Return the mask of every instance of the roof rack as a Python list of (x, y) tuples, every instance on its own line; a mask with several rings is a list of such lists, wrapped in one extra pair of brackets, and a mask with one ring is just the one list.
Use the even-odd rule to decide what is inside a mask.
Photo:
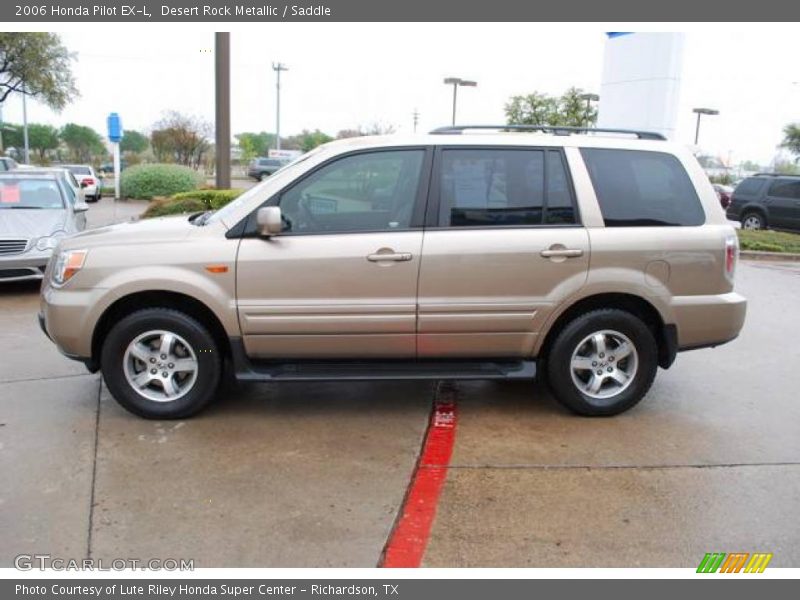
[(551, 133), (555, 135), (566, 135), (586, 133), (608, 133), (632, 135), (643, 140), (656, 140), (665, 141), (666, 137), (660, 133), (644, 131), (623, 129), (564, 126), (532, 125), (522, 125), (513, 124), (509, 125), (473, 125), (445, 126), (432, 130), (430, 134), (443, 135), (453, 135), (462, 134), (466, 130), (494, 130), (512, 132), (534, 132)]

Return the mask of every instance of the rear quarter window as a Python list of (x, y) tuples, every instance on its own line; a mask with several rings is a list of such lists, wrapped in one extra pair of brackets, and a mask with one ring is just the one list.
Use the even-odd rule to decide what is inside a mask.
[(677, 158), (668, 153), (632, 150), (582, 148), (581, 152), (590, 175), (606, 227), (643, 226), (697, 226), (705, 223), (705, 215), (700, 200), (692, 183), (683, 166)]

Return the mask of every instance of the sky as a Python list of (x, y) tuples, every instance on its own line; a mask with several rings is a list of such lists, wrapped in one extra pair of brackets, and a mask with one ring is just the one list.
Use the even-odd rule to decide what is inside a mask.
[[(441, 83), (444, 77), (455, 76), (478, 81), (478, 87), (459, 89), (458, 121), (464, 123), (504, 123), (503, 108), (510, 96), (535, 91), (558, 95), (571, 85), (599, 93), (608, 24), (588, 25), (520, 23), (513, 24), (341, 23), (278, 23), (235, 26), (232, 30), (232, 132), (275, 130), (275, 77), (271, 63), (284, 62), (290, 69), (282, 74), (281, 133), (285, 135), (318, 128), (334, 136), (338, 130), (379, 123), (394, 126), (398, 132), (412, 132), (412, 112), (419, 111), (419, 132), (450, 123), (452, 88)], [(81, 95), (59, 114), (33, 100), (28, 102), (28, 121), (60, 125), (73, 121), (105, 132), (105, 116), (112, 111), (120, 113), (125, 128), (147, 132), (167, 109), (214, 120), (213, 30), (206, 25), (120, 24), (62, 25), (62, 41), (76, 56), (73, 69)], [(784, 124), (800, 120), (800, 67), (793, 66), (799, 25), (693, 25), (686, 34), (677, 141), (692, 144), (695, 124), (692, 106), (716, 107), (721, 115), (703, 119), (700, 144), (705, 152), (735, 162), (750, 159), (767, 165), (775, 156)], [(3, 104), (3, 120), (21, 123), (21, 99), (16, 96)]]

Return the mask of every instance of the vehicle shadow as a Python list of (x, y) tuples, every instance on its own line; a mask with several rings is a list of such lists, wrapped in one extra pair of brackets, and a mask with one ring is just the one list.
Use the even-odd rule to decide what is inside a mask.
[(37, 280), (32, 280), (30, 281), (20, 281), (4, 282), (0, 281), (0, 297), (21, 296), (29, 296), (39, 294), (41, 287), (41, 281)]

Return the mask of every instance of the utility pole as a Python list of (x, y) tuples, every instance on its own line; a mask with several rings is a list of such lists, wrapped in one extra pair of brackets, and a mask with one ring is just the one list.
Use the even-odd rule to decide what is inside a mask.
[(231, 185), (231, 154), (230, 143), (231, 137), (230, 114), (230, 32), (215, 32), (215, 107), (216, 177), (216, 188), (221, 189), (229, 189)]
[(278, 62), (272, 64), (272, 68), (276, 73), (277, 78), (276, 85), (277, 98), (276, 107), (276, 149), (280, 150), (281, 146), (280, 129), (280, 77), (282, 71), (288, 71), (288, 68), (282, 63)]
[(23, 84), (22, 93), (23, 121), (23, 128), (24, 150), (24, 164), (30, 164), (29, 139), (28, 134), (28, 130), (27, 109), (25, 88)]
[(412, 114), (413, 120), (413, 132), (416, 133), (417, 131), (418, 122), (419, 118), (419, 113), (417, 109), (415, 108)]

